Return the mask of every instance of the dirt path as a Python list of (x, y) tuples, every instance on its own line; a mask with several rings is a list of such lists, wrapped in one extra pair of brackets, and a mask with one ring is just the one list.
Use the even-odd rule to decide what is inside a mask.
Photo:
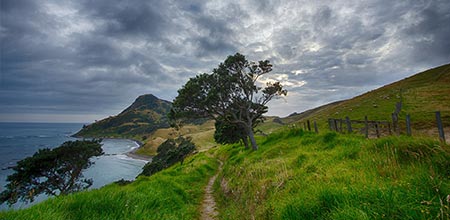
[(223, 163), (219, 160), (220, 165), (216, 174), (212, 177), (210, 179), (206, 187), (205, 188), (205, 193), (204, 198), (202, 204), (201, 216), (200, 220), (213, 220), (217, 218), (218, 213), (216, 210), (216, 203), (213, 194), (213, 185), (218, 175), (218, 174), (222, 169)]

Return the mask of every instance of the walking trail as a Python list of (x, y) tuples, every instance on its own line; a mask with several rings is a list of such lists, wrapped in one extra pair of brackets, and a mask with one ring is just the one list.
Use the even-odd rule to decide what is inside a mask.
[(218, 213), (216, 209), (216, 203), (213, 194), (213, 185), (219, 173), (222, 169), (222, 167), (223, 163), (219, 160), (220, 165), (217, 172), (216, 173), (213, 177), (211, 177), (206, 187), (205, 188), (205, 195), (202, 204), (201, 216), (200, 220), (213, 220), (217, 218)]

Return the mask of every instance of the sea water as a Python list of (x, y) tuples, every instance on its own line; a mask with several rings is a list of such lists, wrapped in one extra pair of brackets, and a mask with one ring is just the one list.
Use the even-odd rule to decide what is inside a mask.
[[(19, 161), (34, 154), (38, 149), (47, 148), (54, 148), (60, 146), (63, 142), (77, 139), (70, 136), (82, 128), (83, 124), (65, 123), (0, 123), (0, 191), (5, 190), (6, 180), (7, 176), (13, 173), (12, 167)], [(102, 143), (102, 147), (105, 154), (91, 159), (94, 163), (91, 167), (84, 171), (84, 178), (93, 178), (93, 184), (89, 189), (99, 188), (105, 185), (121, 179), (132, 180), (142, 171), (142, 167), (145, 165), (146, 161), (130, 158), (124, 154), (139, 146), (136, 142), (124, 139), (103, 139)], [(27, 207), (31, 204), (21, 203), (19, 202), (11, 208), (22, 208)], [(46, 199), (46, 196), (39, 196), (36, 200), (38, 202)], [(0, 210), (8, 209), (8, 205), (4, 204), (0, 206)]]

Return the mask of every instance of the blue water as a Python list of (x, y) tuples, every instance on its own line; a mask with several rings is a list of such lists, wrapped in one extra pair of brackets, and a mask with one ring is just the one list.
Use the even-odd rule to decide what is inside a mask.
[[(31, 156), (39, 149), (44, 148), (52, 148), (57, 147), (65, 141), (76, 140), (70, 136), (80, 130), (83, 124), (65, 123), (0, 123), (0, 191), (3, 191), (6, 184), (6, 179), (13, 171), (7, 168), (13, 166), (20, 160), (26, 157)], [(133, 159), (124, 154), (139, 146), (134, 141), (122, 139), (103, 139), (102, 144), (105, 155), (91, 159), (95, 162), (91, 167), (84, 171), (85, 178), (92, 178), (94, 182), (90, 189), (99, 188), (110, 183), (121, 179), (132, 180), (140, 173), (146, 161)], [(31, 204), (18, 203), (11, 208), (22, 208), (27, 207)], [(41, 196), (37, 198), (37, 202), (45, 200), (46, 196)], [(0, 210), (8, 209), (4, 203), (0, 206)]]

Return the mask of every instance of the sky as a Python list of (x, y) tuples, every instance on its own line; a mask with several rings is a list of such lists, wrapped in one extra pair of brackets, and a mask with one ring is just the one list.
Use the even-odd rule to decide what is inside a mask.
[(262, 78), (260, 82), (280, 81), (288, 91), (288, 97), (274, 100), (269, 104), (269, 115), (286, 116), (294, 112), (299, 112), (338, 100), (347, 99), (430, 68), (450, 62), (450, 0), (404, 0), (400, 1), (382, 0), (317, 0), (313, 1), (285, 0), (204, 1), (148, 0), (120, 1), (115, 0), (0, 0), (0, 121), (45, 122), (88, 122), (118, 114), (142, 94), (153, 94), (159, 98), (171, 101), (176, 97), (177, 91), (190, 78), (201, 73), (209, 73), (229, 56), (238, 52), (245, 55), (250, 61), (269, 60), (273, 65), (273, 71)]

